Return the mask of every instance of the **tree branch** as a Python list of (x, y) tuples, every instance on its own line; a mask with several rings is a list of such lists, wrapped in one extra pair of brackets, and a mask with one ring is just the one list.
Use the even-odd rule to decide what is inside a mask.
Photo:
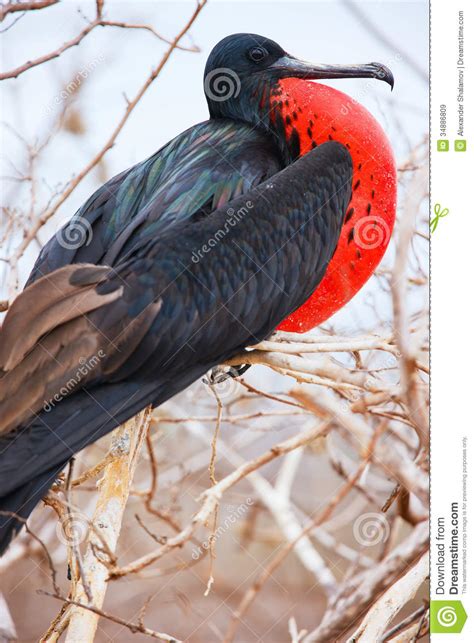
[(38, 0), (34, 1), (28, 1), (12, 2), (1, 5), (0, 10), (0, 22), (2, 22), (7, 15), (11, 13), (20, 12), (39, 10), (49, 7), (58, 3), (60, 0)]
[[(151, 409), (146, 409), (115, 431), (112, 438), (110, 450), (114, 457), (107, 465), (99, 485), (99, 496), (91, 523), (94, 528), (90, 530), (86, 552), (82, 565), (84, 576), (93, 601), (93, 607), (100, 611), (106, 594), (108, 572), (106, 567), (98, 556), (98, 552), (104, 552), (103, 542), (105, 542), (108, 550), (114, 553), (119, 537), (123, 516), (140, 451), (149, 427)], [(68, 632), (66, 638), (66, 643), (85, 643), (93, 641), (98, 621), (97, 611), (90, 610), (86, 612), (76, 605), (71, 611)], [(90, 605), (82, 578), (76, 588), (74, 599), (75, 603)]]
[(104, 156), (113, 146), (119, 134), (133, 111), (150, 86), (158, 76), (183, 37), (191, 27), (194, 22), (205, 5), (208, 0), (199, 0), (193, 13), (185, 25), (173, 40), (159, 63), (153, 70), (134, 98), (128, 102), (125, 112), (103, 147), (69, 184), (68, 186), (50, 207), (41, 215), (38, 218), (28, 230), (25, 237), (13, 256), (13, 262), (18, 261), (43, 225), (57, 212), (60, 207), (89, 173), (101, 160)]

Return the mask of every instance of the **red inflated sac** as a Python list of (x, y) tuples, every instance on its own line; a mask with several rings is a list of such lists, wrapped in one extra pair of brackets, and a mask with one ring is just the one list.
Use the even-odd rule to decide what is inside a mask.
[(299, 134), (301, 155), (329, 140), (337, 141), (345, 145), (352, 155), (353, 163), (353, 193), (346, 215), (338, 245), (324, 278), (311, 297), (297, 310), (280, 324), (279, 330), (305, 332), (322, 323), (348, 302), (368, 280), (384, 255), (392, 233), (396, 210), (397, 186), (395, 161), (391, 146), (381, 127), (372, 115), (361, 105), (349, 96), (333, 88), (318, 83), (294, 79), (286, 79), (279, 82), (281, 93), (275, 99), (282, 114), (288, 138), (295, 128)]

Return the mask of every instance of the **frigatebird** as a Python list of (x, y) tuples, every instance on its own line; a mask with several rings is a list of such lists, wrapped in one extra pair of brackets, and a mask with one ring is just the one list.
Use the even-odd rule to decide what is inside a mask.
[(287, 80), (357, 77), (379, 78), (394, 86), (391, 72), (381, 64), (347, 65), (315, 65), (293, 58), (272, 40), (253, 34), (235, 34), (219, 42), (208, 57), (203, 81), (211, 119), (182, 133), (149, 158), (117, 176), (96, 191), (65, 227), (48, 242), (37, 260), (26, 287), (8, 311), (0, 335), (0, 551), (4, 550), (23, 522), (41, 498), (73, 455), (149, 405), (156, 407), (219, 364), (266, 337), (309, 298), (324, 277), (338, 244), (353, 190), (353, 161), (349, 147), (332, 139), (303, 151), (302, 138), (294, 123), (303, 110), (284, 116), (290, 102), (281, 83)]

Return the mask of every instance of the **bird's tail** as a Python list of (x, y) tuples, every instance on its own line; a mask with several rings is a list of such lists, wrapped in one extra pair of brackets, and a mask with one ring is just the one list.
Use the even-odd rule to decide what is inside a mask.
[(0, 437), (0, 556), (4, 553), (13, 536), (17, 533), (36, 505), (46, 494), (57, 476), (72, 456), (89, 444), (95, 441), (155, 401), (157, 387), (147, 383), (133, 382), (112, 384), (80, 391), (64, 399), (48, 412), (43, 411), (26, 425)]
[(50, 469), (34, 477), (24, 484), (16, 488), (11, 492), (0, 497), (0, 556), (3, 555), (15, 534), (19, 531), (28, 517), (43, 496), (44, 497), (65, 464), (65, 461), (61, 466)]

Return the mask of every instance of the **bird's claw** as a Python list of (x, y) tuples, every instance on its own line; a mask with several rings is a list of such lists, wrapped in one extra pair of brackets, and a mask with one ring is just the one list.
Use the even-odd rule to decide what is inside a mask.
[(204, 377), (202, 381), (207, 385), (212, 386), (223, 382), (230, 378), (235, 378), (240, 376), (244, 373), (250, 368), (250, 364), (244, 364), (236, 367), (230, 366), (231, 367), (217, 366), (212, 368), (208, 376)]

